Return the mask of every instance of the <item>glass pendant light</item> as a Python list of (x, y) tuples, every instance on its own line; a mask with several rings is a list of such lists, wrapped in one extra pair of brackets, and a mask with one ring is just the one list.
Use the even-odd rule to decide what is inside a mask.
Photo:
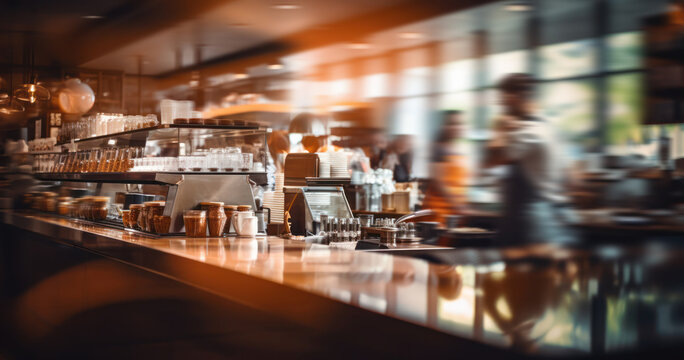
[(32, 104), (38, 101), (45, 101), (50, 100), (50, 94), (49, 90), (36, 81), (32, 83), (23, 84), (20, 88), (15, 89), (14, 94), (15, 98), (22, 101), (28, 102)]
[(37, 82), (37, 76), (34, 71), (35, 55), (33, 46), (31, 46), (29, 51), (30, 65), (30, 72), (28, 78), (30, 82), (24, 84), (20, 87), (14, 90), (14, 97), (19, 100), (32, 104), (38, 101), (45, 101), (50, 100), (50, 93), (48, 89)]
[(2, 93), (0, 96), (0, 114), (7, 115), (13, 115), (25, 111), (25, 108), (21, 104), (16, 101), (11, 101), (13, 100), (7, 93)]

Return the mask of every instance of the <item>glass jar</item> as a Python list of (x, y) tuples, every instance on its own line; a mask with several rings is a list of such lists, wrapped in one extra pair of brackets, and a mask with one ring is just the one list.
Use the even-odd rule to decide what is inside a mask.
[(153, 218), (155, 231), (158, 234), (166, 234), (169, 232), (171, 220), (170, 216), (158, 215), (154, 215), (154, 220)]
[(105, 220), (107, 217), (109, 208), (109, 204), (110, 200), (109, 197), (99, 196), (93, 199), (90, 209), (91, 219), (94, 220)]
[(155, 215), (159, 216), (163, 215), (164, 210), (165, 202), (161, 201), (154, 201), (146, 203), (147, 212), (146, 213), (147, 220), (146, 218), (146, 231), (151, 232), (156, 232), (154, 220)]
[(129, 206), (130, 212), (129, 224), (131, 228), (139, 228), (139, 224), (138, 222), (143, 206), (142, 204), (132, 204)]
[(129, 225), (130, 219), (130, 210), (122, 210), (121, 213), (122, 223), (125, 228), (130, 228), (130, 223)]
[(207, 204), (207, 220), (209, 231), (209, 236), (213, 237), (217, 237), (222, 235), (227, 219), (224, 209), (224, 202), (211, 202)]
[(88, 211), (88, 207), (91, 200), (91, 196), (88, 196), (81, 198), (78, 204), (78, 218), (83, 219), (87, 219), (88, 217), (87, 213)]
[(231, 223), (233, 215), (238, 211), (238, 206), (234, 205), (224, 205), (224, 212), (226, 216), (226, 221), (223, 232), (227, 235), (230, 231)]
[(186, 210), (183, 217), (186, 235), (189, 237), (204, 237), (206, 234), (206, 212), (201, 210)]
[(138, 220), (138, 226), (140, 230), (145, 231), (149, 231), (148, 228), (147, 222), (148, 216), (148, 212), (150, 208), (150, 204), (153, 202), (144, 202)]
[(72, 202), (72, 198), (70, 197), (59, 197), (57, 200), (57, 213), (62, 216), (66, 216), (69, 215), (69, 207)]
[(54, 192), (48, 192), (44, 193), (44, 211), (49, 212), (53, 212), (53, 213), (57, 211), (57, 198), (58, 194)]

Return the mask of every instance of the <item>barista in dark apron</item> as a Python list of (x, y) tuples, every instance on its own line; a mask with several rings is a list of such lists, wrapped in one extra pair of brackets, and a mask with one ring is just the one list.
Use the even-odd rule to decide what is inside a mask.
[[(497, 243), (501, 245), (509, 245), (535, 243), (570, 243), (574, 241), (574, 237), (564, 225), (564, 206), (550, 199), (558, 197), (542, 193), (540, 182), (547, 184), (552, 181), (548, 172), (553, 170), (544, 163), (552, 161), (549, 146), (558, 146), (541, 137), (536, 138), (539, 143), (526, 145), (529, 151), (510, 157), (511, 147), (519, 146), (511, 135), (528, 126), (546, 126), (541, 119), (531, 116), (531, 98), (534, 92), (534, 79), (525, 74), (510, 74), (499, 85), (502, 95), (502, 101), (507, 113), (507, 118), (497, 125), (500, 137), (488, 145), (486, 166), (507, 165), (508, 174), (502, 181), (501, 193), (503, 202), (503, 212), (498, 230)], [(529, 176), (539, 176), (539, 179), (533, 179)], [(532, 121), (536, 124), (525, 124)]]
[(497, 234), (496, 243), (503, 246), (520, 244), (541, 243), (550, 243), (569, 244), (574, 242), (574, 235), (563, 225), (564, 221), (566, 208), (564, 204), (557, 204), (543, 198), (518, 161), (508, 165), (508, 173), (502, 184), (503, 212)]

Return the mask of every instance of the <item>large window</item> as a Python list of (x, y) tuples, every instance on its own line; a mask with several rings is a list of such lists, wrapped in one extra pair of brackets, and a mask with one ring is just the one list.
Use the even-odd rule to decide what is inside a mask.
[(628, 70), (642, 68), (642, 46), (643, 38), (640, 32), (628, 32), (630, 33), (613, 34), (606, 37), (607, 57), (606, 69), (610, 70)]
[(511, 73), (525, 73), (529, 71), (528, 64), (528, 51), (521, 50), (519, 51), (515, 51), (491, 55), (487, 57), (487, 66), (488, 84), (495, 85), (504, 75)]
[(544, 46), (540, 50), (541, 72), (541, 77), (545, 79), (555, 79), (590, 74), (596, 71), (597, 48), (595, 40), (591, 39)]
[(578, 80), (574, 81), (562, 81), (545, 84), (541, 88), (540, 109), (543, 117), (554, 124), (558, 133), (568, 145), (572, 146), (573, 152), (577, 155), (584, 151), (594, 149), (599, 145), (598, 130), (595, 107), (596, 99), (596, 89), (592, 80)]
[(642, 78), (642, 74), (624, 74), (612, 76), (608, 78), (608, 89), (609, 99), (608, 108), (607, 141), (608, 145), (615, 146), (619, 148), (627, 145), (639, 144), (643, 142), (640, 120), (642, 108), (641, 90)]

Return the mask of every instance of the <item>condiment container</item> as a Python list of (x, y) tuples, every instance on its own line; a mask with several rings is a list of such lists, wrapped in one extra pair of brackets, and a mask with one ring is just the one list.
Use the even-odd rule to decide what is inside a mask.
[(140, 228), (139, 225), (139, 219), (142, 211), (143, 205), (141, 204), (131, 204), (130, 207), (130, 217), (129, 222), (130, 228)]
[(207, 220), (209, 231), (209, 236), (216, 237), (222, 235), (227, 219), (227, 217), (224, 211), (224, 202), (211, 202), (207, 204)]
[(183, 216), (186, 235), (189, 237), (204, 237), (206, 234), (206, 212), (201, 210), (186, 210)]

